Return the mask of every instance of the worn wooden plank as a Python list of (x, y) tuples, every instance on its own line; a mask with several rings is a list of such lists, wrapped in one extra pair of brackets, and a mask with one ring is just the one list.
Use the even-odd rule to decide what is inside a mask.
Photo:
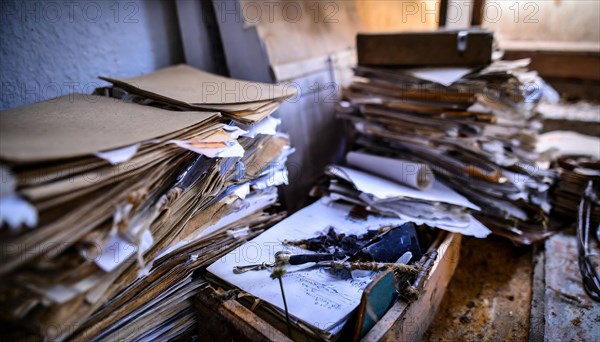
[(222, 75), (227, 75), (226, 63), (223, 53), (223, 49), (217, 27), (215, 15), (211, 2), (207, 1), (199, 1), (177, 0), (176, 4), (179, 26), (185, 55), (186, 63), (202, 70)]
[[(380, 341), (419, 340), (431, 322), (439, 305), (458, 262), (460, 252), (461, 234), (448, 234), (440, 246), (438, 258), (432, 268), (426, 283), (418, 300), (411, 304), (400, 301), (396, 302), (391, 308), (363, 339), (365, 341)], [(289, 340), (284, 334), (235, 300), (219, 301), (212, 297), (209, 289), (198, 295), (195, 302), (198, 312), (198, 318), (202, 325), (201, 336), (208, 338), (217, 338), (221, 340), (284, 341)]]
[[(343, 147), (342, 138), (344, 133), (340, 122), (335, 119), (334, 107), (338, 101), (340, 88), (351, 79), (351, 67), (356, 64), (352, 46), (356, 23), (353, 3), (344, 1), (293, 3), (283, 1), (261, 2), (230, 0), (212, 0), (231, 77), (248, 80), (273, 83), (285, 81), (300, 91), (298, 97), (285, 102), (275, 114), (282, 119), (281, 131), (289, 134), (292, 145), (297, 151), (288, 158), (289, 184), (282, 189), (282, 198), (287, 210), (291, 213), (305, 206), (308, 201), (308, 192), (321, 175), (326, 164), (340, 160)], [(328, 22), (331, 9), (337, 9), (336, 22)], [(296, 20), (294, 12), (300, 5), (303, 15)]]
[(354, 1), (296, 1), (278, 0), (266, 1), (240, 0), (246, 28), (255, 27), (267, 53), (269, 63), (273, 66), (305, 61), (310, 59), (333, 54), (353, 47), (354, 38), (358, 29), (358, 18)]
[(294, 83), (300, 90), (298, 99), (284, 103), (277, 113), (282, 119), (281, 131), (289, 134), (291, 144), (297, 151), (289, 157), (287, 161), (289, 185), (283, 187), (282, 199), (288, 212), (295, 212), (310, 203), (307, 195), (311, 189), (323, 175), (323, 171), (326, 165), (339, 162), (343, 159), (344, 145), (343, 141), (344, 131), (343, 127), (347, 123), (336, 120), (334, 108), (338, 101), (339, 83), (335, 81), (335, 73), (329, 70), (323, 70), (312, 74), (295, 79)]
[(471, 18), (471, 25), (474, 26), (481, 26), (482, 24), (484, 12), (485, 2), (485, 0), (474, 0), (473, 3), (473, 8)]
[(273, 81), (270, 69), (269, 59), (266, 49), (259, 36), (255, 26), (247, 26), (243, 13), (243, 8), (238, 0), (213, 0), (215, 15), (222, 41), (228, 68), (231, 77), (245, 80), (272, 83)]
[(532, 342), (540, 342), (544, 341), (544, 328), (545, 324), (544, 315), (545, 308), (544, 303), (545, 275), (545, 257), (544, 244), (542, 243), (534, 246), (533, 258), (532, 291), (530, 317), (529, 340)]
[(545, 285), (544, 297), (545, 323), (544, 332), (546, 341), (597, 341), (600, 335), (600, 305), (589, 298), (583, 288), (577, 258), (577, 245), (576, 238), (573, 234), (565, 233), (560, 233), (548, 239), (545, 243)]
[(465, 51), (459, 51), (457, 32), (408, 32), (393, 34), (370, 34), (364, 33), (357, 36), (358, 65), (391, 67), (410, 66), (482, 66), (489, 64), (491, 60), (493, 35), (489, 32), (470, 32), (466, 37)]
[[(411, 0), (369, 0), (367, 1), (359, 0), (357, 1), (342, 1), (349, 3), (354, 3), (360, 20), (361, 28), (361, 32), (394, 32), (417, 31), (428, 31), (435, 30), (438, 25), (437, 20), (443, 18), (437, 10), (440, 0), (423, 0), (419, 1)], [(442, 16), (445, 20), (446, 15)], [(326, 3), (329, 1), (321, 1)]]
[(216, 299), (211, 296), (210, 290), (206, 290), (198, 295), (195, 300), (198, 317), (199, 336), (204, 340), (225, 341), (229, 340), (234, 341), (291, 341), (289, 338), (246, 308), (235, 300), (227, 300), (222, 302)]
[(438, 25), (439, 28), (442, 28), (446, 26), (447, 15), (448, 9), (448, 5), (449, 1), (447, 0), (440, 0), (438, 20), (439, 20)]
[(563, 78), (600, 81), (600, 54), (596, 52), (576, 51), (560, 51), (524, 50), (506, 50), (504, 58), (509, 60), (525, 58), (531, 58), (531, 63), (529, 67), (532, 70), (536, 70), (543, 77)]
[(418, 300), (409, 305), (401, 301), (397, 302), (371, 330), (362, 340), (367, 341), (419, 341), (434, 318), (447, 286), (457, 266), (460, 254), (461, 234), (448, 234), (440, 247), (438, 257), (430, 273), (426, 284)]

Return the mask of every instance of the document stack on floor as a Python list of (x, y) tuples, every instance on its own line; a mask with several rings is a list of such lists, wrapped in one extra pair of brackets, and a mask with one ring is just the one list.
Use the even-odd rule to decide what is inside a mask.
[[(338, 117), (350, 120), (358, 134), (355, 147), (360, 152), (393, 160), (426, 165), (442, 183), (464, 196), (481, 210), (466, 206), (475, 218), (499, 235), (509, 238), (518, 243), (529, 244), (551, 235), (547, 214), (551, 208), (546, 196), (553, 174), (543, 154), (535, 151), (536, 138), (540, 125), (536, 118), (535, 107), (540, 97), (547, 96), (550, 90), (534, 72), (526, 70), (529, 60), (506, 61), (498, 60), (482, 68), (456, 67), (420, 68), (392, 68), (358, 67), (355, 72), (355, 80), (343, 93), (343, 99), (338, 106)], [(389, 179), (402, 174), (391, 163), (382, 175)], [(372, 172), (366, 159), (356, 167)], [(413, 169), (413, 175), (417, 175), (418, 169)], [(445, 202), (442, 196), (436, 201)]]
[[(567, 219), (568, 221), (572, 222), (576, 221), (578, 213), (574, 208), (579, 208), (583, 195), (588, 191), (597, 195), (593, 199), (590, 208), (590, 218), (591, 222), (600, 222), (600, 199), (598, 195), (600, 192), (600, 161), (596, 158), (585, 156), (566, 156), (558, 158), (557, 162), (560, 174), (560, 178), (555, 187), (552, 189), (550, 197), (553, 205), (553, 213)], [(590, 146), (600, 147), (600, 142), (597, 141)]]
[(153, 73), (131, 78), (100, 77), (114, 85), (110, 90), (114, 97), (125, 97), (131, 101), (145, 104), (169, 106), (174, 109), (187, 110), (201, 110), (218, 111), (240, 123), (251, 124), (262, 121), (275, 111), (283, 101), (296, 95), (296, 88), (232, 79), (204, 72), (186, 65), (179, 65), (162, 69)]
[[(341, 268), (347, 260), (353, 261), (359, 253), (339, 259), (339, 255), (331, 254), (335, 248), (338, 254), (347, 247), (359, 246), (358, 251), (364, 246), (359, 244), (360, 237), (373, 232), (373, 241), (383, 237), (386, 229), (400, 231), (407, 222), (398, 218), (369, 214), (358, 217), (352, 213), (354, 206), (342, 203), (336, 203), (324, 197), (283, 220), (259, 236), (226, 254), (207, 268), (208, 276), (214, 288), (222, 288), (238, 295), (234, 297), (271, 325), (281, 331), (293, 340), (337, 340), (342, 333), (352, 332), (353, 326), (345, 327), (360, 303), (363, 291), (379, 274), (370, 270), (355, 270), (359, 274), (350, 272), (350, 266), (346, 269)], [(410, 243), (411, 239), (391, 235), (392, 252), (379, 246), (381, 251), (401, 254), (392, 258), (394, 263), (400, 257), (404, 264), (419, 261), (421, 251), (418, 247), (407, 258), (401, 242)], [(331, 251), (321, 251), (317, 253), (303, 242), (314, 240), (318, 248), (329, 247), (321, 243), (327, 236), (341, 238), (341, 245), (331, 246)], [(281, 277), (281, 284), (273, 277), (279, 267), (284, 271)], [(290, 257), (287, 262), (278, 262), (278, 255), (290, 253)], [(412, 237), (416, 240), (414, 227), (412, 231)]]
[[(349, 152), (346, 160), (350, 166), (329, 166), (325, 172), (331, 177), (327, 186), (316, 186), (314, 195), (323, 196), (314, 203), (286, 218), (267, 231), (225, 255), (209, 266), (207, 278), (215, 288), (221, 288), (261, 318), (294, 340), (337, 340), (351, 337), (360, 338), (370, 327), (363, 322), (358, 307), (367, 307), (373, 325), (388, 309), (383, 298), (391, 293), (378, 297), (379, 305), (366, 304), (362, 291), (380, 279), (385, 268), (403, 270), (424, 266), (428, 253), (439, 247), (426, 238), (434, 236), (443, 237), (445, 233), (434, 231), (429, 227), (484, 238), (491, 232), (464, 208), (477, 212), (480, 208), (458, 193), (437, 180), (426, 165), (356, 152)], [(403, 295), (405, 287), (415, 279), (399, 270), (394, 275), (394, 288), (386, 290)], [(373, 312), (375, 307), (384, 310), (378, 315)], [(274, 278), (281, 271), (281, 283)], [(369, 242), (361, 244), (367, 235)]]
[(479, 212), (480, 208), (463, 196), (436, 179), (430, 168), (425, 164), (352, 151), (346, 155), (347, 166), (332, 165), (327, 168), (326, 173), (330, 178), (328, 184), (321, 190), (333, 200), (358, 205), (368, 211), (382, 215), (396, 217), (420, 225), (424, 225), (479, 238), (484, 238), (491, 232), (468, 212)]
[[(279, 121), (268, 116), (286, 97), (262, 96), (258, 102), (246, 101), (241, 97), (230, 99), (219, 109), (246, 108), (243, 114), (244, 130), (230, 120), (233, 109), (222, 115), (217, 111), (218, 103), (212, 103), (206, 111), (179, 111), (131, 103), (130, 99), (117, 99), (103, 96), (75, 94), (3, 112), (0, 121), (2, 188), (0, 200), (2, 204), (0, 307), (5, 331), (24, 337), (30, 335), (54, 339), (97, 340), (117, 338), (134, 339), (148, 338), (171, 339), (197, 331), (190, 299), (204, 283), (193, 276), (194, 270), (216, 259), (282, 218), (272, 207), (277, 203), (277, 185), (287, 182), (286, 157), (292, 152), (287, 136), (275, 132)], [(199, 71), (195, 83), (202, 85), (206, 74)], [(257, 84), (265, 89), (271, 87), (281, 95), (281, 87)], [(252, 113), (251, 106), (272, 108)]]

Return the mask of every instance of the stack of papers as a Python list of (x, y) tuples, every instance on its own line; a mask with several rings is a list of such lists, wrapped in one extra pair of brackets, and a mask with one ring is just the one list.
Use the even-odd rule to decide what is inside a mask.
[[(582, 195), (589, 191), (599, 195), (600, 173), (600, 159), (581, 155), (579, 156), (561, 156), (557, 161), (560, 178), (552, 189), (550, 197), (553, 207), (553, 215), (566, 221), (567, 225), (578, 220), (579, 211), (574, 208), (579, 208), (582, 200)], [(597, 196), (591, 200), (590, 213), (590, 222), (600, 222), (600, 198)], [(600, 141), (595, 143), (596, 148), (600, 148)], [(588, 190), (588, 186), (591, 186), (591, 190)]]
[(259, 234), (282, 218), (284, 213), (270, 214), (263, 210), (277, 201), (277, 193), (274, 188), (269, 193), (251, 194), (245, 200), (237, 199), (216, 203), (205, 210), (203, 216), (218, 216), (228, 221), (232, 210), (244, 210), (244, 215), (233, 222), (223, 225), (210, 225), (210, 219), (200, 228), (215, 228), (212, 233), (200, 236), (194, 239), (180, 241), (156, 255), (146, 268), (144, 277), (139, 274), (126, 288), (107, 302), (78, 328), (72, 339), (86, 341), (93, 335), (93, 340), (112, 341), (116, 338), (130, 340), (169, 340), (183, 337), (188, 338), (196, 336), (200, 322), (196, 322), (197, 314), (193, 306), (193, 296), (209, 284), (202, 278), (194, 275), (194, 271), (213, 262), (220, 256)]
[[(125, 336), (129, 339), (151, 338), (170, 339), (197, 332), (190, 299), (204, 283), (193, 275), (193, 271), (254, 236), (282, 217), (272, 209), (278, 203), (276, 186), (287, 183), (286, 158), (291, 152), (288, 136), (276, 132), (279, 120), (268, 116), (285, 97), (274, 95), (262, 96), (259, 103), (218, 102), (215, 95), (206, 95), (207, 101), (189, 100), (190, 106), (172, 106), (172, 99), (187, 99), (188, 88), (181, 85), (160, 96), (166, 102), (140, 101), (134, 94), (116, 98), (94, 95), (75, 94), (0, 113), (0, 169), (3, 179), (0, 195), (1, 209), (0, 310), (5, 323), (39, 337), (62, 339), (99, 340)], [(189, 72), (182, 82), (195, 82), (198, 97), (207, 93), (206, 76), (216, 82), (226, 79), (181, 66)], [(149, 96), (166, 84), (177, 85), (176, 79), (166, 83), (149, 76), (139, 84)], [(105, 89), (96, 93), (120, 93), (112, 89)], [(271, 109), (262, 111), (267, 102)]]
[(186, 65), (179, 65), (163, 69), (153, 73), (131, 78), (100, 77), (103, 79), (114, 84), (113, 94), (136, 101), (153, 102), (186, 110), (205, 110), (218, 111), (239, 122), (247, 124), (261, 121), (276, 110), (282, 102), (296, 96), (296, 88), (263, 83), (245, 81), (227, 78), (201, 71)]
[[(547, 192), (554, 175), (544, 154), (536, 150), (537, 133), (541, 127), (535, 112), (538, 101), (552, 91), (535, 73), (526, 69), (529, 60), (506, 61), (498, 60), (482, 69), (448, 68), (392, 69), (357, 67), (352, 85), (343, 92), (343, 99), (338, 106), (338, 116), (351, 121), (359, 135), (354, 148), (366, 154), (425, 165), (430, 168), (438, 181), (462, 195), (478, 207), (480, 212), (463, 204), (451, 203), (469, 209), (474, 217), (496, 233), (520, 243), (529, 244), (549, 235), (547, 215), (550, 209)], [(394, 176), (384, 171), (377, 174), (393, 181)], [(356, 165), (359, 169), (369, 172), (374, 170)], [(396, 172), (401, 178), (403, 169), (399, 168)], [(438, 197), (436, 201), (443, 202), (443, 197)], [(396, 169), (387, 167), (388, 171)]]
[[(464, 209), (479, 211), (480, 208), (438, 180), (433, 180), (431, 186), (427, 189), (420, 189), (403, 184), (397, 181), (376, 176), (370, 173), (343, 166), (329, 166), (325, 172), (332, 178), (326, 191), (331, 199), (358, 205), (365, 207), (370, 211), (383, 215), (395, 217), (421, 225), (423, 224), (448, 231), (481, 238), (485, 237), (491, 232)], [(388, 170), (385, 165), (375, 164), (382, 171)], [(365, 154), (356, 154), (361, 158), (373, 156)], [(398, 174), (402, 173), (400, 168), (394, 169)], [(405, 170), (404, 174), (412, 173)], [(389, 163), (393, 162), (393, 159), (389, 159)]]
[[(299, 265), (286, 265), (282, 281), (285, 291), (286, 305), (283, 300), (279, 282), (270, 277), (273, 268), (234, 273), (234, 267), (262, 264), (273, 264), (276, 252), (285, 251), (294, 255), (315, 253), (287, 243), (307, 239), (326, 234), (332, 227), (337, 234), (358, 236), (384, 227), (394, 227), (410, 222), (478, 237), (485, 237), (491, 232), (468, 212), (481, 209), (466, 198), (439, 181), (432, 179), (433, 175), (421, 164), (404, 162), (362, 153), (350, 152), (347, 157), (348, 163), (379, 175), (344, 166), (329, 166), (325, 172), (332, 178), (321, 199), (280, 222), (262, 234), (226, 254), (207, 268), (207, 277), (214, 286), (226, 289), (243, 291), (237, 299), (253, 306), (253, 310), (267, 321), (286, 322), (285, 305), (290, 318), (291, 336), (322, 340), (336, 340), (342, 334), (342, 330), (360, 303), (363, 291), (377, 274), (372, 272), (350, 277), (343, 276), (326, 268), (315, 267), (314, 263)], [(358, 217), (354, 211), (359, 207), (364, 207), (368, 210)], [(418, 181), (419, 175), (423, 169), (428, 180)], [(399, 170), (407, 170), (402, 177), (396, 177)]]
[[(208, 267), (208, 272), (217, 277), (215, 282), (226, 286), (238, 288), (259, 299), (261, 304), (269, 307), (280, 319), (285, 317), (285, 309), (279, 283), (270, 277), (272, 269), (253, 271), (237, 274), (233, 272), (233, 267), (250, 264), (273, 263), (275, 253), (279, 251), (287, 251), (293, 254), (308, 254), (314, 252), (287, 245), (285, 241), (294, 241), (313, 237), (327, 232), (330, 227), (335, 227), (336, 233), (361, 235), (370, 230), (376, 230), (382, 227), (399, 226), (407, 222), (398, 218), (369, 215), (363, 220), (358, 220), (350, 215), (353, 206), (334, 202), (325, 197), (288, 217), (254, 239), (228, 253)], [(282, 277), (288, 310), (293, 329), (297, 329), (303, 336), (321, 339), (335, 339), (352, 313), (360, 303), (363, 290), (371, 281), (373, 275), (357, 278), (341, 277), (326, 269), (314, 267), (314, 262), (296, 266), (286, 265), (286, 272)]]

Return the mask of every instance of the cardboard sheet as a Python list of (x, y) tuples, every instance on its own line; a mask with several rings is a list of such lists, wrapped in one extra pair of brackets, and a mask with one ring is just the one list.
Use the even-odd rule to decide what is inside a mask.
[(0, 159), (12, 162), (36, 162), (77, 157), (127, 146), (143, 141), (153, 139), (203, 122), (220, 114), (204, 112), (177, 112), (129, 103), (107, 97), (79, 94), (73, 94), (10, 110), (0, 113)]
[(136, 89), (151, 95), (175, 101), (181, 104), (192, 105), (205, 105), (216, 104), (221, 105), (260, 102), (294, 96), (294, 87), (286, 87), (270, 84), (232, 79), (208, 73), (183, 64), (162, 69), (153, 73), (131, 78), (101, 77), (102, 79), (123, 87)]
[[(364, 221), (355, 220), (349, 216), (351, 206), (334, 203), (326, 205), (327, 199), (321, 199), (284, 220), (254, 239), (232, 251), (208, 267), (208, 271), (247, 292), (283, 310), (284, 306), (278, 281), (270, 278), (271, 270), (252, 271), (241, 274), (235, 274), (232, 267), (265, 262), (273, 262), (276, 251), (287, 250), (294, 254), (304, 254), (312, 252), (283, 245), (284, 240), (291, 241), (313, 237), (326, 231), (332, 225), (337, 231), (347, 234), (364, 234), (370, 229), (376, 229), (386, 226), (396, 226), (407, 222), (401, 219), (371, 215)], [(282, 277), (285, 290), (287, 304), (290, 315), (325, 331), (339, 326), (360, 303), (362, 291), (369, 282), (369, 277), (354, 279), (344, 279), (320, 268), (313, 268), (311, 264), (286, 267), (287, 273)]]

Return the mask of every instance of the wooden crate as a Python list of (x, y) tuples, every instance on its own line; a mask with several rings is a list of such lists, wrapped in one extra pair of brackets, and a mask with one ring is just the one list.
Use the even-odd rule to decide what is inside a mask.
[(448, 234), (441, 246), (438, 258), (430, 272), (426, 283), (418, 300), (410, 304), (400, 301), (396, 302), (369, 332), (363, 337), (361, 341), (420, 341), (424, 333), (432, 322), (441, 302), (446, 289), (453, 275), (459, 260), (460, 254), (461, 234)]
[(468, 66), (475, 67), (490, 64), (492, 55), (493, 33), (485, 31), (472, 31), (407, 32), (378, 34), (372, 33), (362, 33), (357, 36), (358, 65), (366, 66), (390, 67), (433, 66)]
[[(419, 341), (434, 317), (450, 280), (458, 263), (460, 252), (461, 234), (447, 234), (438, 250), (439, 254), (429, 274), (419, 297), (415, 302), (409, 304), (398, 300), (361, 340), (367, 341)], [(284, 330), (278, 329), (268, 322), (240, 303), (233, 299), (222, 301), (214, 298), (209, 290), (199, 294), (195, 301), (198, 314), (198, 322), (199, 336), (209, 339), (245, 341), (285, 341), (290, 340)]]

